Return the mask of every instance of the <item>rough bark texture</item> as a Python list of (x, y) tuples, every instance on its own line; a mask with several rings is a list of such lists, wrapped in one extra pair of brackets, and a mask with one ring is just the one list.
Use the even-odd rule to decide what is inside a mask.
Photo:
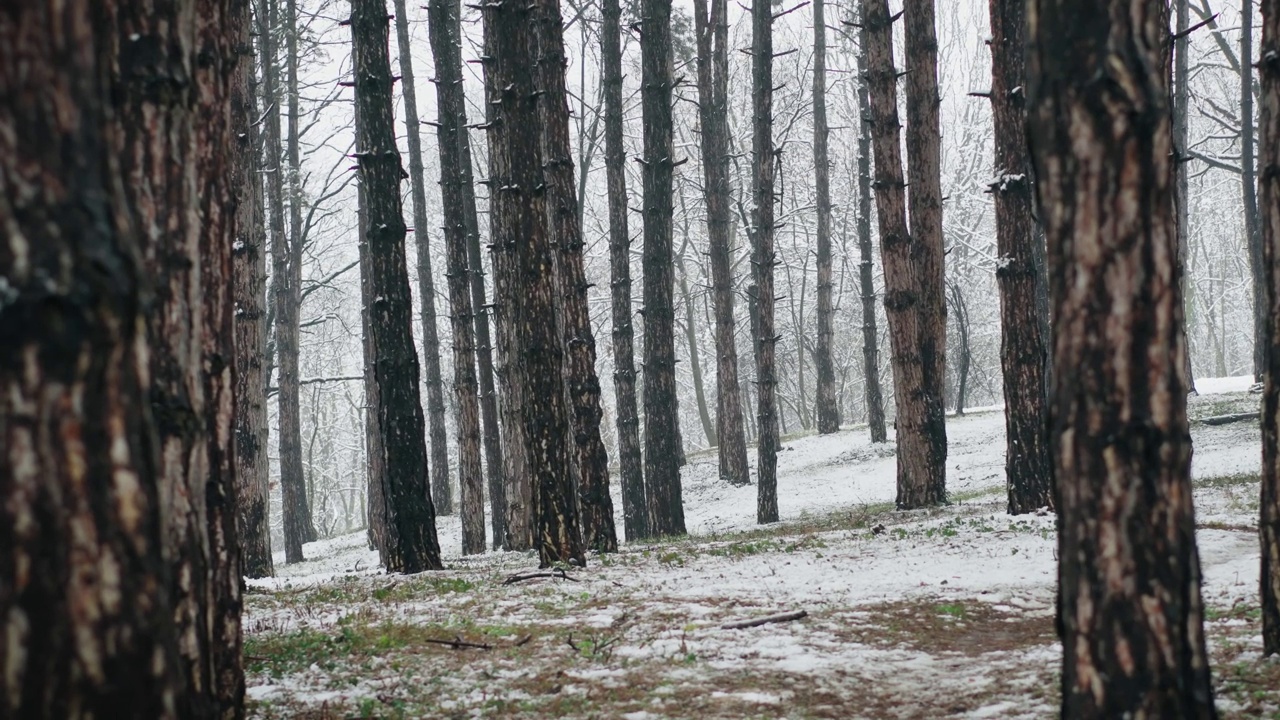
[(644, 144), (642, 161), (644, 225), (643, 238), (644, 402), (645, 482), (651, 534), (657, 537), (686, 534), (682, 496), (674, 350), (674, 283), (672, 179), (674, 160), (672, 105), (672, 85), (671, 0), (642, 0), (638, 25), (641, 35), (642, 107)]
[(376, 420), (381, 446), (386, 537), (381, 550), (382, 562), (389, 572), (413, 573), (442, 568), (427, 475), (427, 457), (423, 415), (419, 395), (419, 368), (412, 333), (412, 305), (407, 275), (404, 241), (407, 230), (403, 218), (399, 188), (403, 172), (395, 142), (388, 46), (388, 16), (384, 0), (352, 0), (351, 24), (356, 103), (360, 119), (355, 153), (365, 199), (365, 229), (371, 301), (368, 309), (371, 357), (377, 395)]
[(1260, 518), (1262, 631), (1265, 656), (1280, 653), (1280, 0), (1262, 0), (1262, 40), (1260, 70), (1261, 87), (1260, 144), (1262, 226), (1267, 274), (1266, 289), (1269, 309), (1266, 383), (1263, 401), (1263, 456)]
[(871, 187), (871, 139), (873, 133), (867, 71), (866, 42), (862, 41), (857, 58), (858, 74), (858, 101), (860, 124), (857, 167), (858, 183), (858, 204), (857, 231), (859, 251), (859, 286), (862, 304), (864, 391), (868, 424), (872, 442), (887, 442), (887, 432), (879, 366), (877, 321), (875, 305), (874, 268), (871, 225), (872, 200)]
[(1215, 718), (1203, 629), (1203, 611), (1189, 472), (1191, 451), (1187, 421), (1180, 294), (1174, 270), (1177, 255), (1168, 82), (1160, 56), (1169, 31), (1159, 3), (1136, 0), (1034, 0), (1029, 7), (1029, 124), (1041, 214), (1047, 233), (1054, 326), (1055, 379), (1051, 435), (1059, 512), (1059, 630), (1063, 645), (1062, 710), (1063, 718)]
[[(401, 80), (400, 85), (404, 106), (418, 279), (418, 291), (422, 312), (423, 363), (426, 376), (427, 402), (432, 497), (437, 513), (445, 515), (454, 513), (453, 500), (449, 480), (443, 384), (440, 362), (440, 342), (436, 323), (435, 278), (432, 270), (422, 149), (407, 12), (405, 0), (393, 0)], [(474, 521), (478, 512), (480, 552), (484, 547), (483, 506), (483, 488), (481, 479), (471, 480), (468, 473), (474, 468), (479, 479), (479, 439), (478, 416), (475, 423), (464, 423), (463, 414), (477, 415), (477, 410), (464, 410), (464, 405), (475, 405), (474, 351), (469, 348), (467, 358), (459, 363), (458, 330), (455, 319), (453, 327), (455, 338), (455, 365), (468, 365), (472, 371), (466, 404), (461, 399), (462, 388), (457, 387), (463, 379), (455, 374), (455, 393), (458, 397), (459, 453), (467, 452), (469, 457), (459, 459), (460, 483), (472, 482), (473, 487), (460, 486), (460, 495), (471, 493), (474, 507), (468, 507), (463, 498), (464, 549), (469, 526), (474, 535)], [(465, 433), (467, 439), (475, 438), (474, 463), (470, 446), (464, 451), (461, 445)], [(470, 324), (470, 300), (467, 296), (464, 318)], [(462, 282), (466, 283), (464, 245)], [(480, 493), (476, 494), (475, 483), (480, 483)], [(450, 297), (453, 302), (453, 288), (450, 284)], [(470, 330), (463, 342), (472, 338)]]
[(757, 422), (759, 428), (757, 466), (757, 519), (760, 524), (778, 521), (776, 466), (779, 443), (775, 367), (776, 342), (774, 322), (774, 202), (775, 154), (772, 141), (773, 83), (772, 4), (767, 0), (752, 0), (752, 74), (753, 140), (752, 184), (754, 241), (753, 266), (757, 298)]
[(622, 495), (625, 537), (632, 541), (649, 537), (649, 530), (640, 442), (633, 343), (634, 335), (632, 320), (630, 250), (631, 242), (628, 226), (628, 200), (625, 169), (626, 157), (623, 135), (623, 119), (620, 10), (619, 0), (603, 0), (602, 11), (601, 46), (603, 82), (605, 161), (608, 198), (612, 309), (614, 373), (619, 470)]
[(698, 85), (701, 134), (701, 150), (708, 232), (708, 252), (711, 266), (715, 321), (717, 396), (717, 428), (719, 472), (721, 479), (739, 487), (750, 482), (736, 339), (731, 251), (733, 239), (732, 197), (727, 96), (728, 74), (728, 35), (727, 0), (711, 0), (709, 14), (706, 0), (694, 0), (694, 15), (697, 44)]
[(535, 27), (535, 79), (543, 193), (551, 248), (558, 251), (555, 263), (565, 354), (565, 382), (572, 423), (576, 466), (578, 473), (578, 501), (583, 538), (587, 547), (604, 553), (618, 550), (612, 501), (609, 490), (608, 458), (601, 431), (601, 387), (595, 370), (596, 346), (589, 312), (583, 254), (585, 245), (580, 227), (569, 124), (565, 70), (566, 62), (559, 0), (540, 0)]
[(832, 293), (831, 205), (829, 183), (830, 161), (828, 150), (828, 127), (826, 113), (826, 26), (823, 0), (814, 0), (813, 9), (814, 42), (813, 51), (813, 142), (817, 223), (816, 231), (817, 295), (817, 341), (814, 356), (817, 376), (816, 381), (815, 406), (818, 433), (823, 434), (839, 431), (840, 416), (835, 387), (835, 373), (833, 360), (834, 314)]
[(874, 164), (874, 186), (885, 287), (884, 304), (890, 332), (891, 358), (895, 388), (896, 415), (898, 508), (917, 507), (914, 495), (907, 491), (921, 485), (921, 480), (933, 474), (922, 351), (918, 343), (920, 318), (920, 278), (915, 268), (916, 248), (907, 228), (905, 193), (899, 136), (900, 128), (897, 110), (896, 71), (893, 64), (892, 43), (892, 24), (886, 0), (863, 0), (863, 38), (867, 51), (867, 71)]
[(1026, 142), (1025, 0), (990, 0), (992, 67), (991, 97), (995, 128), (995, 154), (996, 180), (991, 187), (995, 205), (999, 262), (996, 273), (1000, 294), (1001, 322), (1001, 358), (1006, 426), (1006, 477), (1009, 513), (1016, 515), (1054, 506), (1051, 459), (1048, 444), (1048, 419), (1045, 370), (1048, 347), (1037, 314), (1037, 290), (1048, 278), (1042, 276), (1034, 252), (1038, 240), (1033, 212), (1032, 172)]
[[(148, 303), (141, 237), (148, 214), (124, 197), (120, 144), (110, 124), (110, 69), (117, 60), (131, 70), (137, 60), (114, 55), (116, 3), (102, 0), (31, 1), (9, 5), (0, 28), (0, 223), (8, 229), (0, 246), (0, 382), (0, 498), (0, 626), (7, 641), (0, 645), (0, 715), (17, 720), (69, 717), (190, 718), (170, 600), (170, 569), (163, 554), (159, 454), (149, 403), (146, 321)], [(163, 46), (149, 33), (143, 43), (157, 54)]]
[(255, 92), (255, 60), (252, 47), (252, 17), (247, 3), (238, 3), (232, 21), (240, 60), (231, 89), (233, 159), (231, 183), (236, 197), (235, 238), (232, 270), (235, 307), (235, 392), (237, 408), (234, 418), (236, 473), (237, 534), (240, 542), (242, 570), (247, 577), (260, 578), (274, 575), (269, 517), (269, 468), (265, 357), (266, 353), (265, 266), (267, 243), (258, 135), (259, 115)]
[(1257, 182), (1255, 155), (1253, 80), (1252, 74), (1254, 62), (1252, 49), (1253, 7), (1255, 0), (1241, 0), (1240, 90), (1241, 122), (1241, 186), (1243, 202), (1244, 224), (1253, 282), (1254, 319), (1254, 380), (1262, 380), (1266, 363), (1266, 328), (1270, 321), (1265, 293), (1267, 270), (1263, 258), (1263, 246), (1257, 197)]
[(945, 465), (947, 453), (944, 388), (946, 371), (946, 300), (945, 296), (940, 151), (941, 145), (934, 0), (904, 0), (906, 70), (906, 132), (908, 203), (912, 265), (918, 276), (918, 347), (922, 371), (922, 394), (918, 399), (923, 411), (921, 428), (926, 456), (906, 477), (899, 473), (897, 505), (902, 509), (940, 504), (946, 500)]
[(566, 400), (563, 316), (558, 306), (557, 260), (547, 203), (550, 193), (544, 193), (544, 161), (540, 136), (537, 85), (538, 32), (534, 25), (559, 10), (553, 2), (521, 6), (497, 3), (484, 6), (486, 47), (492, 50), (487, 64), (490, 101), (498, 106), (493, 123), (503, 125), (501, 135), (491, 135), (490, 156), (501, 156), (501, 161), (490, 170), (492, 193), (503, 196), (494, 219), (496, 236), (511, 244), (507, 280), (514, 285), (511, 306), (512, 353), (517, 363), (511, 384), (523, 388), (518, 417), (522, 423), (532, 496), (533, 540), (543, 567), (558, 563), (585, 564), (572, 469), (573, 445), (571, 411)]
[[(460, 38), (454, 34), (460, 8), (457, 0), (432, 0), (428, 8), (430, 36), (435, 69), (437, 100), (437, 141), (441, 173), (440, 181), (453, 340), (454, 374), (463, 554), (483, 553), (486, 547), (483, 505), (484, 478), (481, 463), (481, 445), (473, 313), (467, 244), (462, 170), (461, 135), (465, 132), (460, 121), (465, 103), (461, 74)], [(404, 16), (404, 0), (396, 0), (397, 26), (400, 40), (402, 73), (405, 83), (406, 115), (416, 114), (416, 104), (411, 108), (409, 101), (412, 77), (407, 20), (399, 19)], [(424, 196), (421, 221), (425, 223), (426, 213)], [(417, 133), (416, 121), (412, 122), (409, 133)], [(421, 161), (417, 171), (421, 176)]]

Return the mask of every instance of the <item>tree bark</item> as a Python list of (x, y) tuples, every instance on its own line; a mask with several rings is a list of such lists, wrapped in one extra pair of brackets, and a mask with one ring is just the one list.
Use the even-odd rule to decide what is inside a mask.
[[(150, 410), (147, 324), (149, 276), (141, 260), (153, 213), (195, 215), (195, 197), (161, 192), (147, 205), (134, 205), (138, 195), (125, 196), (124, 148), (112, 107), (112, 67), (120, 67), (137, 84), (153, 78), (176, 90), (177, 76), (144, 77), (146, 59), (159, 61), (153, 72), (172, 71), (190, 57), (171, 58), (165, 37), (148, 32), (127, 53), (117, 54), (119, 7), (109, 0), (38, 1), (11, 5), (0, 28), (0, 116), (0, 224), (10, 229), (0, 247), (0, 345), (0, 442), (6, 449), (0, 464), (0, 590), (0, 624), (7, 641), (0, 645), (0, 715), (18, 720), (60, 717), (171, 718), (192, 716), (170, 599), (172, 577), (166, 554), (159, 439)], [(188, 145), (159, 143), (156, 162), (166, 169)], [(175, 51), (190, 50), (189, 35)], [(192, 3), (177, 3), (189, 17)]]
[(813, 69), (813, 103), (815, 187), (817, 211), (817, 341), (814, 356), (817, 376), (815, 402), (817, 429), (821, 435), (839, 431), (840, 416), (835, 387), (835, 373), (832, 355), (834, 311), (832, 293), (831, 205), (829, 183), (830, 161), (828, 150), (828, 127), (826, 113), (826, 36), (824, 0), (814, 0), (813, 9), (814, 40)]
[(1259, 525), (1262, 557), (1260, 590), (1264, 655), (1280, 654), (1280, 0), (1262, 0), (1261, 95), (1260, 137), (1262, 232), (1264, 243), (1268, 307), (1267, 369), (1263, 405), (1263, 458), (1261, 492), (1261, 509)]
[(235, 314), (235, 396), (238, 402), (234, 420), (236, 475), (237, 532), (240, 543), (242, 570), (247, 577), (257, 578), (273, 576), (270, 526), (268, 432), (265, 363), (266, 345), (265, 288), (267, 237), (259, 149), (259, 112), (255, 93), (256, 75), (251, 11), (247, 3), (239, 3), (232, 21), (240, 59), (231, 89), (233, 149), (232, 184), (236, 197), (235, 242), (232, 247)]
[(585, 561), (572, 471), (573, 455), (572, 420), (566, 392), (563, 312), (560, 308), (552, 225), (548, 204), (556, 195), (543, 192), (545, 158), (539, 124), (546, 114), (539, 112), (540, 68), (540, 50), (538, 25), (559, 21), (558, 3), (544, 1), (527, 7), (493, 3), (483, 7), (488, 61), (489, 103), (496, 109), (492, 124), (502, 126), (501, 134), (491, 135), (490, 157), (500, 159), (491, 166), (490, 181), (493, 194), (503, 196), (494, 215), (494, 236), (510, 244), (505, 281), (511, 285), (510, 303), (511, 353), (519, 358), (510, 385), (522, 388), (519, 410), (532, 489), (533, 542), (543, 568), (559, 562), (584, 565)]
[(395, 142), (388, 44), (388, 16), (384, 0), (352, 0), (351, 21), (355, 97), (359, 115), (356, 158), (364, 192), (369, 288), (372, 301), (369, 310), (370, 347), (377, 399), (370, 409), (376, 411), (376, 429), (380, 438), (386, 538), (380, 550), (383, 564), (389, 572), (413, 573), (442, 568), (429, 487), (424, 421), (419, 395), (419, 370), (412, 332), (412, 304), (407, 275), (404, 240), (407, 230), (403, 219), (399, 187), (403, 172)]
[(1172, 0), (1175, 7), (1175, 39), (1173, 53), (1173, 120), (1174, 146), (1178, 161), (1175, 166), (1176, 178), (1178, 256), (1177, 265), (1178, 281), (1183, 291), (1184, 312), (1184, 332), (1187, 336), (1188, 348), (1184, 370), (1186, 374), (1189, 393), (1196, 394), (1192, 364), (1191, 337), (1185, 329), (1192, 326), (1192, 314), (1194, 307), (1192, 292), (1193, 285), (1186, 281), (1186, 261), (1189, 251), (1189, 209), (1188, 154), (1189, 63), (1188, 59), (1189, 43), (1189, 15), (1188, 0)]
[(1029, 7), (1029, 126), (1039, 202), (1047, 236), (1054, 318), (1055, 380), (1051, 435), (1059, 512), (1059, 632), (1063, 643), (1062, 710), (1063, 718), (1216, 718), (1203, 630), (1203, 611), (1191, 487), (1181, 300), (1174, 267), (1177, 256), (1168, 78), (1160, 57), (1170, 29), (1159, 3), (1130, 0), (1034, 0)]
[(601, 39), (604, 108), (605, 162), (608, 193), (609, 239), (611, 276), (614, 372), (619, 463), (625, 534), (629, 541), (649, 537), (649, 529), (640, 443), (633, 344), (630, 257), (631, 242), (628, 226), (628, 199), (625, 169), (626, 156), (623, 139), (623, 123), (620, 9), (619, 0), (603, 0)]
[[(927, 416), (924, 359), (920, 345), (920, 277), (914, 266), (917, 253), (906, 223), (905, 186), (902, 169), (896, 83), (897, 77), (892, 51), (892, 21), (886, 0), (863, 0), (863, 38), (867, 51), (867, 76), (875, 172), (874, 186), (885, 287), (884, 305), (889, 326), (896, 409), (898, 507), (902, 509), (920, 506), (914, 488), (936, 489), (936, 485), (925, 481), (933, 475), (933, 448)], [(930, 500), (939, 502), (944, 498), (936, 493)]]
[(674, 161), (672, 106), (672, 85), (671, 0), (642, 0), (639, 24), (641, 35), (642, 105), (644, 144), (642, 163), (644, 222), (643, 245), (644, 389), (645, 482), (651, 534), (655, 536), (685, 535), (685, 527), (680, 470), (681, 447), (679, 442), (674, 349), (674, 285), (672, 180)]
[[(404, 105), (415, 244), (417, 255), (419, 297), (422, 308), (422, 336), (427, 395), (427, 407), (431, 476), (430, 481), (433, 503), (438, 514), (447, 515), (454, 512), (449, 476), (442, 374), (440, 366), (440, 344), (436, 320), (437, 316), (429, 234), (422, 147), (405, 0), (394, 0), (394, 7), (401, 78), (402, 98)], [(483, 508), (483, 485), (474, 499), (475, 508), (462, 507), (465, 549), (469, 512), (480, 515), (480, 553), (484, 547)], [(455, 393), (458, 397), (459, 453), (463, 452), (461, 442), (463, 432), (470, 433), (472, 428), (462, 429), (463, 401), (460, 395), (463, 390), (456, 387), (462, 378), (455, 376)], [(472, 459), (459, 457), (460, 494), (475, 493), (475, 487), (467, 488), (460, 484), (469, 481), (470, 468), (463, 470), (463, 465), (472, 463)], [(462, 362), (471, 367), (470, 405), (475, 405), (474, 351)], [(455, 366), (459, 363), (457, 324), (454, 320)], [(478, 418), (475, 427), (476, 444), (474, 464), (479, 467)], [(470, 299), (466, 298), (465, 320), (470, 323)], [(464, 245), (463, 283), (469, 280), (465, 275), (465, 249)], [(451, 302), (454, 288), (450, 285)]]
[(688, 286), (687, 275), (681, 257), (680, 266), (681, 271), (680, 282), (681, 297), (685, 306), (685, 339), (687, 344), (695, 401), (705, 438), (709, 447), (717, 444), (716, 430), (712, 421), (706, 397), (696, 330), (694, 322), (695, 316), (692, 297)]
[[(481, 463), (481, 445), (473, 313), (463, 190), (461, 136), (465, 131), (461, 125), (465, 104), (461, 73), (460, 37), (454, 34), (460, 7), (457, 0), (430, 0), (429, 11), (429, 30), (436, 75), (438, 148), (441, 172), (440, 181), (453, 338), (454, 372), (463, 554), (483, 553), (486, 547), (483, 505), (484, 478)], [(410, 104), (412, 80), (408, 27), (403, 0), (395, 0), (407, 116), (416, 114), (416, 104)], [(420, 225), (425, 233), (426, 210), (423, 196)], [(410, 121), (410, 135), (417, 132), (415, 119)], [(420, 145), (411, 140), (410, 151), (417, 145), (420, 154)], [(420, 179), (422, 171), (420, 160), (417, 171)], [(429, 254), (424, 247), (419, 255)]]
[(772, 3), (768, 0), (752, 0), (752, 34), (753, 174), (754, 276), (757, 293), (757, 410), (759, 430), (757, 464), (757, 519), (760, 524), (778, 522), (776, 463), (779, 440), (775, 365), (776, 343), (774, 320), (774, 267), (776, 263), (774, 248), (775, 153), (772, 140), (773, 82)]
[(706, 0), (694, 0), (694, 14), (698, 53), (697, 59), (702, 161), (714, 306), (717, 365), (717, 421), (719, 477), (733, 485), (742, 486), (750, 482), (736, 341), (731, 253), (733, 233), (727, 93), (728, 77), (728, 25), (726, 0), (712, 0), (708, 14)]
[(1037, 311), (1040, 286), (1048, 282), (1036, 260), (1037, 226), (1033, 213), (1032, 171), (1026, 140), (1025, 0), (990, 0), (992, 67), (991, 99), (995, 126), (995, 163), (997, 177), (991, 188), (995, 203), (998, 261), (996, 275), (1000, 293), (1001, 325), (1001, 357), (1006, 428), (1006, 479), (1009, 514), (1018, 515), (1054, 505), (1051, 456), (1048, 444), (1047, 371), (1048, 338), (1043, 336)]
[[(887, 442), (887, 433), (879, 367), (877, 321), (876, 315), (871, 220), (871, 141), (874, 130), (871, 124), (871, 110), (869, 93), (866, 43), (864, 39), (860, 44), (857, 60), (858, 74), (858, 103), (860, 122), (857, 168), (858, 180), (858, 209), (857, 230), (859, 250), (859, 281), (862, 304), (863, 357), (864, 367), (864, 395), (867, 408), (867, 419), (872, 442)], [(865, 16), (865, 11), (859, 10), (860, 17)]]
[(1244, 224), (1253, 282), (1254, 319), (1254, 340), (1253, 369), (1255, 380), (1262, 380), (1266, 363), (1266, 328), (1269, 321), (1265, 292), (1267, 270), (1263, 260), (1263, 243), (1260, 230), (1260, 220), (1257, 199), (1257, 178), (1255, 170), (1255, 157), (1252, 36), (1254, 0), (1241, 0), (1240, 92), (1241, 104), (1241, 184), (1244, 212)]
[(946, 502), (945, 478), (947, 450), (944, 391), (946, 370), (946, 313), (941, 187), (939, 95), (937, 77), (937, 48), (934, 0), (904, 0), (905, 52), (910, 64), (906, 77), (906, 133), (908, 200), (912, 261), (918, 276), (918, 347), (922, 370), (922, 432), (926, 457), (906, 479), (900, 473), (897, 504), (901, 508), (917, 508)]
[(565, 354), (565, 383), (571, 416), (578, 481), (577, 495), (585, 546), (600, 552), (613, 552), (618, 549), (612, 501), (609, 489), (608, 458), (600, 427), (603, 412), (600, 405), (601, 387), (595, 370), (596, 345), (589, 311), (583, 253), (585, 248), (580, 225), (570, 137), (565, 72), (566, 64), (559, 0), (541, 0), (535, 32), (537, 108), (543, 192), (551, 248), (559, 249), (555, 262)]

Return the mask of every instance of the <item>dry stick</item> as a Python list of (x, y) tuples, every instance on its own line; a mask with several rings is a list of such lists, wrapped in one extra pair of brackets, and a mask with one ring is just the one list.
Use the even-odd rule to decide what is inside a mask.
[(459, 636), (451, 640), (425, 638), (423, 642), (449, 646), (456, 650), (467, 648), (489, 650), (494, 649), (492, 645), (480, 643), (474, 643), (463, 641)]
[(534, 572), (522, 574), (517, 574), (510, 576), (504, 580), (503, 585), (509, 585), (527, 580), (543, 578), (558, 578), (575, 582), (579, 582), (578, 578), (568, 576), (565, 571), (561, 569), (550, 571)]
[(1259, 420), (1259, 412), (1253, 412), (1241, 413), (1222, 415), (1202, 418), (1200, 422), (1206, 425), (1215, 426), (1250, 420)]
[(808, 613), (802, 610), (772, 615), (752, 620), (747, 620), (732, 622), (721, 626), (721, 629), (742, 629), (761, 626), (766, 624), (788, 622), (798, 620), (807, 617)]

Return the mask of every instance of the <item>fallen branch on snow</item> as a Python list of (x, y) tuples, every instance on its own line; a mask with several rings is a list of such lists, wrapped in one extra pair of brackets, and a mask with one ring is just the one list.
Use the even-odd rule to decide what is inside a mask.
[(570, 576), (562, 569), (547, 571), (543, 571), (512, 575), (504, 580), (503, 585), (509, 585), (528, 580), (544, 578), (557, 578), (575, 582), (580, 582), (577, 578)]
[(1238, 413), (1207, 417), (1202, 419), (1201, 422), (1206, 425), (1215, 426), (1250, 420), (1258, 420), (1260, 416), (1259, 412), (1254, 412)]
[(423, 641), (427, 643), (445, 645), (451, 647), (456, 650), (467, 649), (467, 648), (489, 650), (493, 649), (492, 645), (481, 643), (473, 643), (462, 640), (460, 637), (456, 636), (453, 640), (443, 639), (434, 639), (428, 638)]
[(742, 629), (761, 626), (766, 624), (788, 622), (798, 620), (807, 617), (807, 612), (803, 610), (772, 615), (756, 619), (732, 622), (721, 626), (721, 629), (731, 630), (734, 629)]

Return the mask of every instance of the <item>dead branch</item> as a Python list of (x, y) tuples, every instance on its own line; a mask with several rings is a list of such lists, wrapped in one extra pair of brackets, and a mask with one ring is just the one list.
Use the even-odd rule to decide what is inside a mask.
[(577, 578), (567, 575), (566, 571), (562, 569), (555, 569), (550, 571), (542, 571), (511, 575), (503, 581), (503, 585), (509, 585), (524, 581), (536, 579), (557, 578), (575, 582), (581, 582)]
[(446, 645), (456, 650), (467, 649), (467, 648), (489, 650), (493, 649), (492, 645), (481, 643), (472, 643), (461, 639), (459, 635), (452, 640), (446, 639), (431, 639), (433, 638), (424, 639), (424, 642), (434, 644)]
[(803, 610), (796, 611), (772, 615), (756, 619), (731, 622), (721, 626), (721, 629), (729, 630), (751, 628), (773, 623), (780, 623), (794, 621), (807, 617), (807, 612)]
[(1216, 426), (1251, 420), (1259, 420), (1259, 412), (1255, 411), (1254, 412), (1238, 413), (1214, 416), (1204, 418), (1200, 420), (1204, 425)]

